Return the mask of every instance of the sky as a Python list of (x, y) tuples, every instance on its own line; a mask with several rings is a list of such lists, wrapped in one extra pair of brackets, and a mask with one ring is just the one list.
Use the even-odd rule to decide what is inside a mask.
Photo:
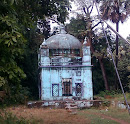
[[(130, 34), (130, 18), (129, 18), (123, 23), (120, 22), (119, 25), (119, 33), (122, 37), (126, 39)], [(77, 7), (74, 3), (74, 2), (71, 3), (72, 7), (71, 12), (69, 12), (69, 19), (64, 23), (69, 23), (71, 18), (74, 17), (76, 18), (76, 14), (73, 12), (77, 12)], [(108, 21), (107, 22), (112, 28), (116, 30), (116, 24), (111, 23), (113, 22)], [(97, 11), (95, 6), (92, 12), (92, 16), (97, 15)], [(53, 23), (54, 24), (50, 26), (53, 28), (55, 26), (57, 26), (57, 24)]]

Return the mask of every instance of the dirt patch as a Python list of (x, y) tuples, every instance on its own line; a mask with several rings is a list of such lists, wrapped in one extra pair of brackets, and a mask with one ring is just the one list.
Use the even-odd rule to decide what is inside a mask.
[(18, 117), (24, 117), (26, 119), (30, 119), (28, 120), (32, 119), (36, 120), (40, 123), (39, 124), (45, 123), (46, 124), (90, 124), (90, 120), (86, 119), (85, 118), (80, 116), (76, 114), (76, 115), (71, 114), (65, 110), (63, 109), (50, 109), (34, 108), (30, 109), (25, 107), (15, 107), (7, 109), (7, 111), (11, 112), (17, 116)]

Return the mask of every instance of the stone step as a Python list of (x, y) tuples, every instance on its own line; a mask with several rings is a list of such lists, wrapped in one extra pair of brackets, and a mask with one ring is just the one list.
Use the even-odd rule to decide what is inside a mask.
[(74, 101), (64, 101), (67, 103), (74, 103)]
[(73, 107), (65, 107), (65, 109), (77, 109), (79, 107), (75, 106)]
[(63, 100), (66, 101), (74, 101), (74, 99), (65, 99), (67, 100)]
[(65, 106), (65, 108), (75, 108), (73, 107), (79, 108), (76, 106)]
[(74, 104), (70, 103), (66, 103), (65, 106), (69, 105), (72, 106), (77, 106), (77, 105), (73, 103)]

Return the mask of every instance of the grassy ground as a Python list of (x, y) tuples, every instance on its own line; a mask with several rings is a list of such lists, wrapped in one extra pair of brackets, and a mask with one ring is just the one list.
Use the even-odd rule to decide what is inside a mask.
[[(124, 97), (122, 93), (118, 93), (109, 91), (109, 93), (107, 93), (103, 91), (101, 92), (99, 92), (101, 93), (95, 96), (95, 97), (102, 100), (107, 100), (105, 99), (111, 100), (116, 102), (117, 101), (124, 101)], [(125, 93), (127, 100), (128, 101), (130, 102), (130, 93)]]
[[(93, 108), (89, 109), (78, 110), (77, 113), (78, 114), (72, 114), (64, 109), (52, 109), (34, 108), (30, 109), (25, 107), (26, 106), (17, 106), (19, 107), (14, 107), (6, 108), (6, 113), (6, 114), (4, 116), (2, 111), (0, 118), (0, 124), (130, 124), (130, 117), (127, 111), (128, 110), (126, 110), (117, 109), (112, 107), (106, 108), (108, 107), (97, 109)], [(11, 114), (7, 114), (7, 113), (13, 113)]]
[(130, 117), (127, 111), (125, 110), (118, 109), (112, 108), (108, 108), (106, 109), (94, 109), (84, 110), (81, 112), (79, 112), (80, 114), (86, 118), (89, 118), (91, 121), (91, 123), (96, 124), (121, 124), (119, 123), (125, 124), (125, 123), (127, 124), (129, 122), (130, 124)]

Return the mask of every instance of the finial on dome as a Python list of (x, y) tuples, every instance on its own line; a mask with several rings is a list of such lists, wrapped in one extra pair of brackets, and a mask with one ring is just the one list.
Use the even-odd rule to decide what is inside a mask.
[(44, 37), (43, 43), (40, 45), (40, 49), (41, 48), (47, 47), (46, 41)]
[(42, 44), (42, 46), (46, 46), (47, 45), (46, 42), (45, 37)]
[(62, 23), (60, 26), (60, 33), (62, 34), (66, 34), (65, 27)]
[(83, 45), (86, 45), (87, 43), (87, 37), (85, 37)]

